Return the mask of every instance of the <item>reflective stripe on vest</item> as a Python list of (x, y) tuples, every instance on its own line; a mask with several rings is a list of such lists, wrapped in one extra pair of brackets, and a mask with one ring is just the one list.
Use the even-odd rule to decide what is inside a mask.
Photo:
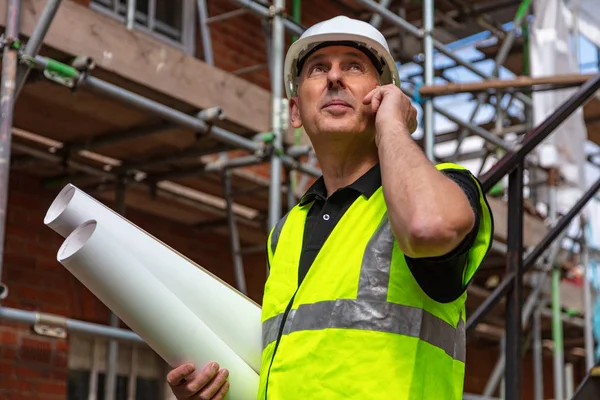
[[(464, 362), (466, 357), (464, 320), (460, 317), (457, 327), (420, 308), (388, 302), (387, 298), (394, 239), (389, 220), (386, 215), (367, 246), (363, 257), (359, 281), (357, 299), (342, 299), (323, 301), (311, 304), (302, 304), (296, 309), (290, 310), (283, 331), (283, 335), (301, 331), (332, 329), (352, 329), (392, 333), (417, 338), (443, 350), (455, 360)], [(276, 340), (283, 320), (283, 312), (263, 322), (263, 348)]]

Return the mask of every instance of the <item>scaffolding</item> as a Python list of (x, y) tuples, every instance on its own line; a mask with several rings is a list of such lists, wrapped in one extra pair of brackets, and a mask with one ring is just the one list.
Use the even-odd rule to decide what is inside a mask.
[[(93, 76), (85, 66), (64, 63), (38, 54), (53, 19), (61, 4), (61, 0), (48, 0), (28, 43), (22, 43), (20, 37), (21, 0), (8, 0), (6, 28), (2, 40), (3, 51), (0, 114), (0, 158), (5, 161), (0, 166), (0, 254), (3, 254), (11, 148), (17, 148), (35, 158), (65, 164), (79, 174), (97, 176), (116, 186), (118, 213), (125, 214), (126, 185), (143, 185), (144, 179), (136, 178), (147, 166), (186, 156), (220, 154), (219, 160), (186, 170), (164, 173), (153, 180), (173, 179), (184, 174), (221, 173), (226, 203), (227, 221), (236, 286), (243, 293), (247, 293), (240, 241), (233, 205), (230, 173), (233, 169), (270, 162), (269, 209), (266, 228), (270, 229), (281, 217), (284, 192), (288, 207), (294, 204), (294, 171), (309, 177), (320, 177), (320, 172), (313, 162), (301, 161), (304, 156), (315, 157), (310, 146), (285, 145), (283, 139), (287, 126), (287, 103), (283, 95), (283, 59), (287, 32), (299, 36), (305, 29), (300, 23), (299, 2), (295, 4), (293, 19), (286, 13), (285, 1), (232, 0), (240, 9), (223, 16), (209, 17), (206, 0), (197, 0), (198, 28), (201, 33), (205, 63), (215, 65), (209, 23), (217, 18), (225, 19), (248, 11), (264, 19), (267, 29), (268, 67), (271, 79), (271, 130), (250, 139), (215, 125), (221, 113), (218, 107), (188, 114)], [(391, 1), (355, 0), (357, 4), (372, 15), (371, 23), (377, 26), (384, 21), (423, 42), (423, 55), (415, 63), (423, 66), (421, 83), (410, 79), (402, 90), (423, 106), (423, 138), (419, 141), (430, 161), (440, 161), (435, 152), (436, 144), (456, 141), (456, 150), (447, 160), (482, 159), (480, 175), (483, 191), (489, 194), (507, 176), (508, 232), (504, 253), (506, 270), (503, 278), (467, 320), (467, 334), (472, 334), (490, 311), (504, 298), (505, 302), (505, 328), (502, 353), (481, 398), (490, 398), (503, 378), (503, 394), (508, 399), (520, 399), (522, 395), (522, 357), (528, 342), (523, 341), (525, 326), (531, 323), (536, 399), (543, 398), (541, 355), (540, 317), (547, 312), (541, 290), (551, 273), (554, 285), (561, 280), (555, 264), (566, 230), (600, 189), (600, 180), (591, 185), (571, 209), (559, 218), (551, 203), (551, 228), (541, 242), (531, 249), (524, 249), (523, 238), (525, 172), (539, 167), (528, 162), (527, 156), (568, 117), (592, 98), (600, 88), (600, 74), (500, 80), (499, 72), (530, 12), (531, 0), (521, 1), (509, 32), (493, 28), (484, 17), (489, 8), (474, 6), (465, 1), (455, 1), (474, 15), (482, 16), (476, 23), (496, 34), (500, 43), (491, 74), (485, 73), (434, 37), (435, 8), (433, 0), (422, 1), (422, 27), (415, 26), (389, 8)], [(173, 126), (181, 126), (196, 132), (201, 141), (204, 136), (216, 139), (222, 146), (198, 152), (183, 153), (139, 163), (132, 163), (107, 171), (58, 154), (31, 148), (12, 142), (14, 104), (32, 70), (41, 71), (45, 78), (68, 89), (82, 88), (162, 118), (168, 124), (153, 127), (155, 133)], [(142, 342), (135, 333), (117, 327), (118, 320), (112, 315), (108, 326), (73, 320), (60, 316), (31, 312), (0, 306), (0, 319), (36, 326), (39, 330), (50, 329), (98, 335), (111, 340), (106, 385), (109, 400), (114, 392), (118, 341)], [(577, 91), (541, 124), (534, 127), (530, 119), (531, 91), (563, 89), (577, 87)], [(561, 321), (565, 318), (557, 301), (553, 299), (554, 382), (557, 400), (570, 395), (565, 388), (562, 342)], [(434, 97), (469, 92), (478, 103), (465, 121), (434, 105)], [(585, 319), (582, 329), (585, 333), (586, 367), (589, 371), (594, 363), (589, 284), (586, 280)], [(485, 81), (469, 84), (453, 83), (442, 71), (460, 65)], [(475, 124), (477, 115), (484, 104), (492, 104), (497, 110), (495, 126), (491, 129)], [(437, 113), (458, 125), (459, 130), (446, 136), (434, 133), (434, 117)], [(71, 152), (119, 140), (109, 135), (68, 146)], [(471, 134), (485, 140), (482, 150), (473, 153), (461, 152), (461, 145)], [(538, 279), (528, 298), (524, 299), (524, 274), (536, 270)], [(126, 26), (135, 30), (135, 0), (127, 2)], [(507, 110), (514, 103), (521, 104), (524, 110), (522, 121), (513, 121)], [(454, 64), (436, 70), (434, 63), (434, 51), (448, 57)], [(549, 180), (542, 183), (553, 189), (557, 184), (557, 170), (546, 171)], [(497, 153), (503, 154), (492, 167), (484, 171), (485, 160)], [(229, 149), (244, 149), (248, 155), (228, 159)], [(587, 243), (582, 238), (580, 251), (587, 266), (589, 256)], [(128, 137), (146, 135), (148, 129), (128, 131)], [(445, 78), (448, 84), (434, 85), (434, 76)], [(9, 288), (1, 284), (0, 299), (6, 298)], [(509, 132), (517, 134), (517, 138), (509, 141), (503, 135)], [(502, 105), (502, 96), (508, 96), (507, 104)], [(2, 257), (0, 257), (0, 284), (2, 275)], [(466, 393), (464, 398), (480, 398)]]

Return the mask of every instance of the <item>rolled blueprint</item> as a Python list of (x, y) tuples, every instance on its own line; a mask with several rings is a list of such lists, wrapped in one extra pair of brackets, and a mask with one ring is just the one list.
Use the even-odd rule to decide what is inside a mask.
[(191, 311), (129, 252), (126, 246), (122, 244), (96, 221), (92, 220), (83, 223), (68, 236), (58, 251), (58, 261), (135, 332), (146, 341), (151, 348), (173, 367), (189, 362), (195, 364), (199, 370), (212, 361), (216, 361), (230, 372), (229, 379), (231, 384), (228, 398), (232, 400), (244, 400), (255, 397), (258, 389), (258, 375), (225, 343)]
[(43, 222), (59, 234), (65, 237), (86, 221), (95, 220), (148, 269), (222, 340), (230, 347), (255, 371), (259, 374), (261, 359), (261, 311), (258, 305), (220, 279), (163, 243), (73, 185), (68, 184), (58, 195), (50, 207)]

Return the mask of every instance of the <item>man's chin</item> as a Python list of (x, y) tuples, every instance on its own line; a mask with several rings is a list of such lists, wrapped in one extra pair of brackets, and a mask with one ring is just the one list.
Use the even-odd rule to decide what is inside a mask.
[(321, 131), (325, 132), (344, 131), (352, 130), (356, 128), (356, 120), (347, 114), (338, 116), (332, 115), (322, 119), (318, 125)]
[(355, 124), (345, 123), (339, 123), (335, 124), (327, 124), (318, 128), (318, 134), (320, 135), (334, 137), (339, 137), (356, 134), (358, 134), (362, 131)]

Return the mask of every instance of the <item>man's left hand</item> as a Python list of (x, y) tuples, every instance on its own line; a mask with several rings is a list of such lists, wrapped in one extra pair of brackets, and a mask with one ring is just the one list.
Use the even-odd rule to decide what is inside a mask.
[(406, 129), (410, 135), (417, 129), (417, 112), (410, 100), (398, 87), (392, 84), (377, 87), (367, 94), (363, 100), (363, 104), (367, 105), (370, 104), (373, 112), (376, 114), (375, 122), (377, 134), (377, 143), (380, 134), (393, 130)]

